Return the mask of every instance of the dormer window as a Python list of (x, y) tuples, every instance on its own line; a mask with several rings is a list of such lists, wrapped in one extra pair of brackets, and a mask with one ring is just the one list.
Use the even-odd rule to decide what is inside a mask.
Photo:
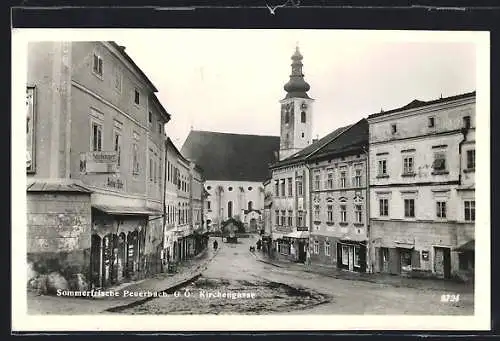
[(391, 124), (391, 132), (392, 134), (396, 134), (397, 132), (397, 125), (395, 124)]
[(435, 127), (435, 118), (433, 117), (429, 117), (428, 120), (428, 127), (431, 128)]

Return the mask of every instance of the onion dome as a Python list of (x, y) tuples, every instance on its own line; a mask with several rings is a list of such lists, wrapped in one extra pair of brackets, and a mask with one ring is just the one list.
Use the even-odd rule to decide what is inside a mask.
[(303, 66), (302, 61), (303, 57), (300, 52), (297, 45), (295, 53), (291, 56), (292, 62), (291, 66), (292, 68), (292, 72), (290, 76), (290, 80), (284, 85), (284, 89), (287, 93), (286, 98), (291, 98), (295, 97), (304, 98), (309, 98), (306, 92), (310, 90), (310, 85), (304, 80), (304, 76), (302, 72), (302, 68)]

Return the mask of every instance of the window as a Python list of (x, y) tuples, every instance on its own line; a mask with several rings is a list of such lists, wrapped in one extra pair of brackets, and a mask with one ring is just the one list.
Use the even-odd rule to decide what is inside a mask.
[(314, 177), (314, 188), (315, 190), (319, 190), (320, 188), (320, 175), (319, 171), (316, 171)]
[(344, 245), (341, 246), (342, 252), (342, 264), (344, 265), (348, 265), (349, 263), (348, 264), (349, 255), (349, 251), (348, 246)]
[(292, 196), (293, 195), (292, 192), (292, 187), (293, 189), (292, 182), (292, 178), (288, 178), (287, 181), (288, 192), (288, 196)]
[(275, 180), (275, 196), (278, 197), (279, 197), (279, 180)]
[(328, 169), (327, 172), (327, 188), (329, 189), (333, 189), (333, 171), (332, 169)]
[(329, 242), (325, 242), (325, 254), (326, 256), (330, 256), (330, 244)]
[(437, 217), (440, 218), (446, 218), (446, 202), (438, 201), (436, 204), (436, 209)]
[(471, 127), (471, 121), (470, 116), (464, 116), (463, 119), (463, 127), (468, 129), (469, 128)]
[(475, 149), (471, 150), (468, 150), (467, 153), (467, 169), (475, 169)]
[(360, 247), (358, 246), (354, 246), (354, 267), (360, 267)]
[(253, 188), (250, 186), (246, 189), (248, 189), (248, 191), (252, 191)]
[(404, 199), (404, 213), (405, 217), (415, 217), (415, 200), (413, 199)]
[(341, 188), (345, 188), (346, 186), (346, 171), (341, 171), (340, 176), (340, 186)]
[(148, 114), (148, 122), (150, 129), (153, 125), (153, 115), (151, 111), (149, 111)]
[(388, 207), (389, 207), (388, 203), (388, 199), (379, 199), (379, 216), (388, 216)]
[(354, 185), (355, 187), (359, 187), (363, 186), (361, 184), (361, 171), (360, 169), (356, 169), (355, 172)]
[(355, 205), (355, 210), (356, 222), (358, 223), (362, 223), (362, 205)]
[(327, 221), (329, 222), (333, 222), (333, 205), (327, 205)]
[(470, 200), (472, 201), (464, 201), (464, 215), (465, 221), (475, 221), (475, 200)]
[(301, 121), (302, 123), (306, 123), (306, 114), (303, 110), (301, 113)]
[(136, 89), (134, 93), (134, 100), (135, 104), (138, 104), (139, 106), (140, 102), (140, 95), (137, 89)]
[(305, 136), (303, 132), (301, 134), (302, 139), (303, 137), (304, 139), (304, 135)]
[(211, 202), (209, 201), (207, 201), (207, 209), (210, 210), (211, 210)]
[(102, 125), (98, 124), (99, 123), (92, 122), (92, 151), (101, 151), (102, 149)]
[(397, 132), (397, 125), (395, 124), (391, 124), (391, 132), (392, 134), (396, 134)]
[(115, 132), (114, 137), (114, 150), (117, 154), (117, 166), (120, 167), (121, 163), (121, 136), (119, 133)]
[(134, 175), (140, 174), (139, 173), (139, 169), (140, 163), (139, 163), (138, 140), (139, 139), (137, 134), (135, 132), (134, 134), (134, 141), (132, 145), (132, 152), (133, 168), (132, 170)]
[(228, 205), (228, 218), (231, 218), (232, 216), (232, 211), (233, 205), (232, 201), (229, 201), (227, 205)]
[(302, 227), (304, 222), (303, 221), (303, 211), (298, 211), (297, 218), (297, 227)]
[(285, 197), (283, 196), (287, 195), (285, 193), (285, 179), (282, 179), (281, 182), (281, 196)]
[(341, 221), (342, 222), (346, 222), (347, 220), (347, 218), (346, 205), (340, 205), (340, 209), (341, 217), (340, 215)]
[(287, 216), (288, 221), (287, 224), (288, 226), (292, 226), (293, 224), (293, 212), (294, 211), (290, 210), (288, 212), (288, 218)]
[(320, 207), (319, 205), (315, 205), (314, 208), (314, 219), (315, 221), (319, 221), (320, 219)]
[(428, 117), (428, 126), (429, 128), (433, 128), (435, 125), (435, 118), (433, 117)]
[(379, 176), (383, 176), (387, 175), (387, 160), (379, 160), (378, 163), (378, 174)]
[(114, 76), (114, 85), (115, 89), (121, 92), (122, 84), (122, 74), (120, 70), (119, 69), (115, 69)]
[(319, 241), (317, 240), (314, 241), (314, 246), (313, 250), (314, 254), (319, 254)]
[(251, 201), (249, 201), (247, 207), (248, 205), (248, 209), (249, 211), (253, 209), (253, 202)]
[(279, 225), (279, 210), (275, 210), (275, 223), (278, 227)]
[(153, 160), (150, 156), (149, 161), (149, 181), (153, 181)]
[(406, 174), (413, 174), (414, 172), (414, 161), (413, 157), (404, 157), (403, 162), (403, 173)]
[(161, 134), (162, 134), (162, 129), (163, 129), (162, 127), (163, 125), (161, 121), (158, 121), (158, 133)]
[(289, 123), (289, 113), (287, 109), (285, 113), (284, 123), (287, 124)]
[(281, 212), (280, 220), (280, 224), (281, 226), (285, 226), (285, 220), (286, 212), (287, 211), (283, 210)]
[(438, 152), (434, 153), (434, 158), (433, 167), (434, 171), (436, 171), (441, 172), (446, 170), (446, 156), (444, 152)]
[(211, 186), (207, 186), (207, 188), (206, 186), (207, 190), (211, 190)]
[(233, 189), (234, 188), (230, 186), (229, 188), (228, 186), (228, 191), (232, 191)]
[(303, 186), (302, 177), (300, 176), (301, 177), (297, 177), (296, 183), (297, 189), (296, 188), (297, 196), (302, 196), (303, 194)]
[(102, 58), (98, 55), (94, 53), (93, 58), (93, 72), (98, 75), (101, 76), (103, 75), (103, 62)]

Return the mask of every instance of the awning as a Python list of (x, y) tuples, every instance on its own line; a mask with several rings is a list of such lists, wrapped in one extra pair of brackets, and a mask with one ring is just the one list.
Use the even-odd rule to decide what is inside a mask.
[(285, 234), (279, 233), (274, 233), (273, 231), (272, 235), (272, 239), (276, 240), (277, 239), (282, 239), (284, 235)]
[(475, 241), (474, 239), (469, 241), (454, 249), (452, 250), (455, 251), (460, 252), (475, 251)]
[(345, 242), (366, 242), (367, 238), (361, 235), (345, 234), (340, 238), (340, 241)]
[(285, 238), (302, 239), (307, 239), (309, 238), (309, 234), (308, 231), (295, 231), (288, 234), (284, 235)]
[(415, 245), (412, 243), (405, 241), (394, 241), (395, 245), (396, 248), (413, 249)]
[(161, 215), (164, 214), (160, 211), (149, 209), (145, 207), (137, 207), (119, 206), (97, 205), (92, 205), (92, 207), (110, 215), (143, 215), (150, 216)]

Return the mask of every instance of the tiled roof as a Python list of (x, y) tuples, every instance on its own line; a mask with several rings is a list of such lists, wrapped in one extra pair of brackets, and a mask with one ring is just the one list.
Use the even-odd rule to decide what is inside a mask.
[(62, 192), (85, 193), (91, 193), (92, 191), (79, 184), (73, 183), (57, 182), (53, 181), (35, 180), (27, 185), (27, 192)]
[(414, 100), (405, 106), (387, 111), (383, 111), (369, 115), (368, 118), (373, 118), (400, 111), (418, 108), (441, 103), (472, 97), (476, 96), (476, 91), (471, 92), (447, 97), (429, 101)]
[(367, 119), (363, 118), (355, 124), (351, 126), (333, 140), (322, 147), (311, 155), (310, 159), (320, 158), (327, 155), (331, 156), (358, 152), (368, 146), (369, 132), (369, 128)]
[(351, 125), (339, 128), (328, 134), (324, 137), (296, 153), (281, 161), (274, 164), (273, 163), (273, 167), (277, 167), (289, 164), (291, 164), (306, 160), (307, 156), (313, 153), (318, 150), (323, 146), (334, 139), (351, 126)]
[(270, 136), (237, 134), (192, 130), (189, 134), (180, 151), (186, 158), (191, 159), (203, 168), (205, 179), (210, 180), (235, 181), (257, 181), (262, 182), (270, 177), (269, 164), (276, 161), (275, 156), (279, 149), (280, 140), (279, 136)]

